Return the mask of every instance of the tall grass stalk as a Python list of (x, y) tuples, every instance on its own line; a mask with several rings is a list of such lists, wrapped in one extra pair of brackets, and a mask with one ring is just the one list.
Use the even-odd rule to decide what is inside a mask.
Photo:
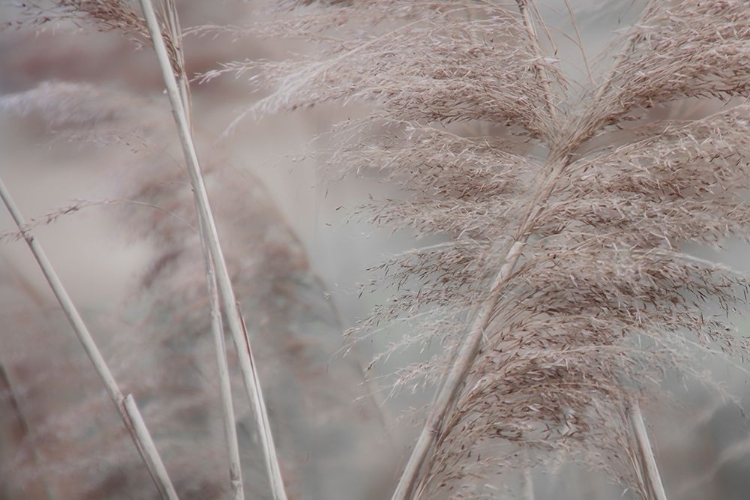
[(638, 444), (638, 449), (647, 483), (648, 487), (652, 494), (654, 500), (668, 500), (665, 491), (647, 431), (639, 404), (637, 400), (633, 400), (628, 409), (629, 416), (632, 424), (635, 437)]
[[(230, 486), (234, 500), (244, 500), (244, 491), (242, 479), (242, 471), (234, 408), (231, 390), (231, 383), (227, 361), (221, 307), (216, 280), (215, 269), (208, 250), (205, 246), (205, 238), (201, 238), (205, 269), (210, 302), (211, 326), (211, 331), (215, 344), (223, 419), (229, 464), (229, 472)], [(200, 230), (203, 235), (205, 231), (201, 217), (199, 218)]]
[(77, 337), (95, 368), (132, 439), (145, 463), (153, 480), (163, 499), (168, 500), (178, 500), (178, 497), (159, 454), (132, 395), (123, 396), (111, 372), (76, 307), (59, 278), (41, 245), (28, 228), (23, 216), (1, 178), (0, 181), (0, 197), (22, 235), (71, 325)]
[[(273, 495), (276, 500), (286, 500), (286, 493), (261, 386), (252, 356), (249, 338), (245, 330), (224, 257), (193, 140), (185, 104), (188, 100), (185, 91), (181, 92), (174, 74), (175, 69), (181, 75), (185, 74), (184, 67), (173, 68), (168, 51), (163, 39), (159, 23), (150, 0), (140, 0), (148, 29), (151, 36), (172, 109), (195, 197), (196, 208), (200, 222), (201, 234), (204, 249), (209, 251), (211, 263), (216, 271), (215, 277), (222, 306), (223, 315), (233, 339), (239, 360), (247, 395), (253, 407), (266, 460), (266, 465)], [(176, 27), (177, 19), (173, 4), (167, 3), (166, 8), (173, 11), (169, 17)], [(233, 469), (232, 481), (233, 485), (240, 484)], [(209, 275), (209, 288), (214, 277)], [(186, 86), (186, 78), (180, 79)], [(210, 274), (210, 265), (206, 270)]]

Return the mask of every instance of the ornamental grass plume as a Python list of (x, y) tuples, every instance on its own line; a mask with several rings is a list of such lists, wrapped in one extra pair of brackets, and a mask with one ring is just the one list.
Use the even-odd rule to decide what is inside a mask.
[[(246, 28), (208, 26), (187, 31), (306, 43), (304, 52), (285, 59), (228, 62), (199, 76), (205, 82), (226, 74), (248, 75), (257, 95), (228, 127), (231, 133), (243, 118), (356, 103), (355, 113), (322, 136), (318, 155), (329, 177), (375, 176), (395, 194), (363, 204), (356, 212), (375, 225), (421, 237), (427, 243), (376, 266), (372, 286), (393, 291), (351, 334), (354, 343), (398, 322), (410, 331), (372, 362), (413, 345), (433, 347), (431, 357), (399, 370), (394, 386), (435, 386), (435, 399), (424, 408), (424, 427), (394, 485), (393, 500), (511, 497), (522, 478), (526, 497), (534, 495), (528, 470), (574, 462), (603, 471), (642, 498), (665, 499), (640, 415), (640, 404), (662, 401), (667, 373), (711, 383), (696, 367), (696, 355), (744, 356), (748, 341), (734, 334), (727, 317), (746, 302), (747, 277), (685, 251), (688, 245), (718, 246), (729, 237), (748, 238), (749, 141), (750, 13), (745, 0), (648, 0), (639, 19), (613, 41), (611, 55), (590, 66), (573, 18), (573, 32), (560, 34), (546, 23), (534, 0), (503, 3), (485, 0), (285, 0), (259, 4), (257, 23)], [(178, 96), (171, 108), (200, 159), (213, 210), (192, 201), (199, 184), (187, 182), (185, 163), (175, 145), (166, 104), (103, 84), (47, 82), (0, 98), (3, 112), (38, 117), (57, 131), (111, 147), (113, 142), (135, 150), (118, 179), (119, 193), (102, 204), (119, 204), (118, 223), (153, 244), (155, 251), (123, 325), (93, 321), (117, 379), (137, 395), (179, 498), (384, 498), (363, 456), (381, 454), (383, 426), (355, 360), (335, 358), (339, 321), (297, 240), (255, 179), (238, 179), (212, 140), (200, 141), (201, 120), (191, 111), (185, 48), (174, 1), (164, 0), (155, 21), (124, 0), (23, 3), (17, 28), (40, 29), (59, 22), (119, 33), (145, 47), (160, 30), (166, 55), (165, 82), (176, 75)], [(68, 352), (68, 343), (57, 337), (46, 352), (32, 347), (62, 328), (31, 310), (48, 308), (25, 279), (8, 271), (1, 291), (13, 322), (27, 326), (0, 355), (0, 387), (2, 455), (5, 493), (20, 496), (31, 491), (40, 498), (149, 498), (157, 494), (133, 448), (97, 393), (76, 394), (80, 372), (88, 365)], [(269, 418), (250, 411), (253, 403), (240, 398), (229, 410), (216, 392), (224, 353), (221, 322), (238, 313), (223, 291), (224, 309), (216, 308), (214, 275), (222, 257), (247, 328), (242, 339), (253, 344)], [(272, 465), (252, 422), (268, 418), (279, 453), (276, 484), (265, 476)], [(578, 42), (586, 71), (576, 80), (556, 43), (561, 37)], [(654, 117), (677, 105), (714, 106), (714, 111), (683, 119)], [(240, 350), (228, 357), (230, 392), (242, 393)], [(206, 252), (209, 219), (217, 222), (225, 252)], [(38, 220), (46, 224), (97, 202), (78, 202)], [(2, 242), (22, 238), (33, 225), (0, 235)], [(232, 440), (240, 450), (241, 476), (234, 474)], [(73, 442), (90, 457), (77, 456)], [(207, 334), (214, 328), (217, 350)]]
[[(750, 89), (750, 10), (745, 1), (649, 1), (640, 18), (615, 42), (615, 56), (600, 62), (593, 83), (570, 80), (555, 52), (555, 40), (534, 2), (354, 0), (343, 2), (285, 2), (280, 22), (250, 28), (247, 32), (316, 42), (318, 51), (280, 61), (236, 61), (204, 75), (207, 80), (225, 73), (250, 75), (251, 84), (270, 92), (243, 111), (238, 120), (334, 103), (368, 105), (363, 117), (344, 120), (328, 135), (335, 147), (322, 155), (333, 177), (376, 172), (401, 194), (363, 207), (372, 223), (441, 240), (384, 262), (375, 286), (391, 283), (395, 294), (353, 333), (368, 336), (380, 325), (398, 321), (413, 328), (406, 341), (442, 346), (434, 357), (400, 372), (399, 385), (425, 379), (439, 387), (393, 498), (471, 498), (490, 493), (493, 476), (567, 456), (606, 471), (644, 496), (651, 494), (640, 478), (630, 421), (632, 398), (644, 400), (659, 392), (664, 373), (674, 370), (693, 377), (695, 352), (746, 353), (747, 341), (735, 335), (723, 316), (746, 301), (746, 276), (686, 253), (685, 244), (717, 245), (731, 237), (747, 238), (750, 208), (747, 203), (750, 108), (742, 101)], [(690, 120), (653, 120), (650, 111), (688, 100), (721, 104), (715, 112)]]

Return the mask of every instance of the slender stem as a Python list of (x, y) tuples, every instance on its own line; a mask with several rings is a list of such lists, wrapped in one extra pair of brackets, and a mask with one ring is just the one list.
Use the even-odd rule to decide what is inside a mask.
[[(628, 37), (623, 46), (616, 56), (604, 80), (597, 90), (597, 92), (594, 97), (593, 102), (597, 104), (601, 101), (605, 93), (609, 91), (612, 87), (613, 82), (616, 77), (620, 67), (635, 44), (638, 40), (640, 33), (637, 28), (631, 28), (632, 32)], [(648, 4), (646, 8), (642, 13), (636, 26), (641, 25), (645, 17), (649, 12)]]
[[(533, 52), (538, 61), (542, 59), (542, 52), (539, 46), (538, 36), (529, 12), (528, 6), (529, 0), (517, 0), (518, 7), (523, 19), (523, 23), (527, 31), (529, 41)], [(542, 86), (545, 94), (545, 99), (547, 108), (550, 118), (555, 119), (557, 114), (552, 97), (553, 97), (549, 79), (543, 65), (539, 62), (534, 64), (538, 79)]]
[[(244, 500), (244, 490), (238, 440), (226, 351), (220, 299), (217, 287), (215, 265), (206, 244), (208, 234), (204, 218), (199, 214), (198, 221), (210, 306), (211, 329), (216, 352), (223, 421), (229, 466), (230, 489), (233, 500)], [(177, 82), (187, 123), (192, 131), (190, 91), (187, 77), (184, 70), (184, 53), (182, 47), (182, 34), (174, 0), (166, 0), (162, 5), (164, 9), (163, 15), (166, 20), (175, 55), (177, 68), (172, 69), (177, 72)]]
[(577, 43), (576, 43), (579, 48), (584, 64), (589, 82), (593, 85), (594, 83), (593, 76), (590, 67), (587, 55), (583, 43), (582, 36), (571, 5), (569, 0), (564, 0), (564, 2), (570, 18), (572, 26), (576, 34)]
[(183, 111), (191, 131), (192, 129), (192, 110), (190, 94), (189, 81), (185, 72), (184, 53), (182, 42), (182, 33), (176, 7), (175, 0), (165, 0), (161, 3), (164, 11), (163, 15), (166, 22), (172, 47), (174, 51), (175, 63), (177, 67), (172, 69), (176, 74), (179, 90), (183, 106)]
[[(230, 486), (233, 500), (242, 500), (244, 496), (241, 465), (232, 396), (228, 365), (227, 363), (223, 324), (221, 314), (220, 301), (216, 283), (215, 269), (210, 255), (205, 248), (205, 239), (201, 237), (201, 243), (203, 247), (205, 270), (210, 301), (211, 330), (215, 346), (219, 379), (220, 392), (223, 414), (223, 420), (229, 465)], [(201, 234), (205, 234), (203, 219), (199, 218)]]
[(654, 496), (654, 500), (668, 500), (666, 495), (646, 428), (640, 408), (639, 403), (633, 398), (630, 402), (628, 408), (628, 415), (632, 425), (643, 465), (647, 483)]
[(164, 498), (177, 500), (177, 495), (172, 485), (165, 467), (159, 455), (151, 436), (134, 399), (131, 393), (121, 399), (121, 404), (128, 416), (132, 425), (133, 431), (138, 438), (137, 441), (144, 457), (152, 474), (158, 479), (157, 483)]
[(572, 157), (566, 156), (552, 167), (549, 174), (541, 185), (537, 194), (533, 198), (529, 208), (506, 255), (504, 263), (496, 277), (489, 294), (479, 307), (479, 312), (468, 333), (457, 348), (457, 354), (428, 416), (424, 426), (391, 500), (405, 500), (411, 498), (430, 449), (440, 434), (445, 416), (454, 406), (466, 377), (479, 351), (484, 333), (494, 314), (494, 310), (502, 295), (505, 285), (511, 276), (524, 249), (541, 208), (551, 194), (559, 177), (570, 162)]
[(455, 400), (469, 370), (478, 352), (485, 328), (489, 324), (494, 308), (498, 301), (504, 284), (507, 280), (519, 259), (526, 242), (527, 236), (515, 241), (507, 255), (505, 263), (495, 281), (495, 285), (489, 296), (481, 306), (479, 314), (473, 324), (471, 329), (460, 345), (457, 356), (434, 403), (393, 495), (391, 500), (405, 500), (411, 498), (411, 493), (418, 480), (429, 451), (440, 433), (443, 420), (454, 404)]
[[(211, 255), (216, 271), (216, 279), (225, 318), (237, 351), (244, 384), (252, 406), (258, 411), (263, 411), (261, 387), (250, 353), (249, 340), (243, 328), (229, 274), (219, 240), (218, 234), (201, 171), (181, 94), (171, 66), (166, 48), (152, 4), (150, 0), (140, 0), (162, 74), (172, 109), (194, 193), (198, 215), (205, 223), (205, 233), (201, 235), (206, 241), (206, 246)], [(266, 458), (271, 489), (275, 500), (286, 500), (286, 494), (268, 417), (264, 414), (255, 414), (260, 430), (260, 437)]]
[[(260, 385), (260, 381), (248, 336), (245, 323), (240, 311), (239, 303), (236, 303), (236, 307), (237, 315), (240, 319), (245, 341), (246, 357), (249, 361), (252, 372), (253, 380), (256, 385), (254, 389), (257, 396), (253, 401), (256, 416), (259, 420), (259, 425), (261, 433), (261, 441), (273, 444), (273, 437), (271, 433), (270, 423), (268, 419), (268, 412)], [(274, 466), (278, 467), (278, 459), (274, 445), (269, 447), (264, 446), (264, 454), (266, 466), (269, 471), (273, 470)], [(277, 476), (273, 476), (271, 484), (273, 494), (279, 496), (286, 495), (280, 474)]]
[(129, 409), (124, 404), (125, 399), (83, 320), (47, 257), (42, 247), (31, 233), (18, 207), (0, 178), (0, 197), (17, 225), (58, 301), (71, 324), (79, 340), (105, 386), (108, 393), (138, 449), (162, 497), (169, 500), (178, 500), (177, 495), (164, 467), (163, 463), (149, 434), (136, 429), (135, 422), (144, 423), (134, 401)]

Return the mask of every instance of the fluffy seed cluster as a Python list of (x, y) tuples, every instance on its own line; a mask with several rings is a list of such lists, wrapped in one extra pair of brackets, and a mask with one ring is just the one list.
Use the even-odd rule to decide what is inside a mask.
[[(262, 115), (329, 103), (367, 103), (366, 116), (340, 124), (333, 135), (340, 143), (327, 159), (331, 168), (344, 173), (378, 172), (402, 194), (366, 206), (374, 223), (438, 238), (443, 242), (399, 256), (382, 265), (382, 275), (399, 293), (362, 324), (361, 334), (399, 318), (414, 326), (405, 342), (440, 342), (445, 352), (402, 373), (401, 384), (419, 377), (440, 381), (473, 322), (481, 328), (481, 344), (463, 377), (451, 410), (445, 415), (422, 474), (419, 492), (452, 491), (457, 498), (470, 494), (460, 487), (476, 478), (568, 453), (637, 487), (625, 410), (628, 398), (657, 391), (662, 372), (675, 368), (690, 374), (690, 356), (697, 350), (735, 352), (747, 350), (747, 344), (733, 335), (715, 306), (731, 311), (743, 298), (748, 283), (742, 275), (684, 253), (684, 243), (717, 244), (729, 237), (747, 237), (750, 209), (742, 196), (750, 180), (748, 165), (750, 108), (731, 99), (748, 96), (750, 15), (746, 1), (652, 1), (621, 41), (619, 53), (581, 100), (574, 100), (553, 58), (543, 55), (543, 24), (532, 2), (518, 2), (517, 9), (488, 2), (421, 2), (379, 0), (363, 2), (304, 2), (264, 34), (300, 38), (320, 44), (320, 51), (287, 61), (231, 63), (207, 77), (225, 72), (250, 73), (254, 84), (273, 90), (244, 114)], [(644, 110), (687, 98), (725, 101), (720, 111), (695, 120), (652, 122)], [(521, 253), (506, 276), (498, 273), (514, 257), (514, 251)]]

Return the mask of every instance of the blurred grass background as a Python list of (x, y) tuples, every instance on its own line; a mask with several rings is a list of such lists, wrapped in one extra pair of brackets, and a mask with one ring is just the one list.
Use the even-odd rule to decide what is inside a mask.
[[(296, 283), (298, 297), (306, 306), (297, 311), (291, 332), (306, 331), (313, 320), (304, 315), (322, 316), (313, 365), (323, 367), (324, 379), (348, 386), (332, 404), (350, 412), (345, 399), (367, 398), (370, 403), (357, 423), (340, 415), (328, 418), (329, 432), (304, 444), (287, 443), (304, 491), (299, 498), (387, 499), (404, 446), (415, 433), (408, 419), (397, 419), (406, 408), (426, 403), (429, 395), (405, 393), (388, 400), (379, 380), (400, 364), (430, 353), (407, 353), (376, 369), (371, 384), (364, 384), (359, 371), (369, 358), (403, 333), (395, 329), (360, 346), (359, 354), (340, 362), (341, 333), (361, 318), (388, 292), (359, 296), (358, 285), (372, 278), (366, 269), (390, 254), (416, 245), (408, 235), (389, 235), (358, 222), (345, 223), (348, 211), (371, 195), (389, 193), (376, 179), (324, 184), (313, 159), (303, 156), (310, 139), (358, 110), (323, 108), (243, 124), (229, 139), (215, 141), (240, 108), (253, 99), (246, 81), (224, 78), (193, 87), (194, 112), (206, 157), (221, 156), (226, 168), (249, 185), (261, 182), (267, 189), (266, 203), (274, 214), (272, 224), (282, 225), (299, 238), (293, 254), (308, 261)], [(11, 241), (0, 245), (0, 396), (0, 499), (151, 498), (150, 484), (122, 433), (110, 429), (120, 422), (98, 397), (98, 383), (67, 327), (23, 242)], [(222, 493), (223, 465), (213, 448), (207, 456), (194, 451), (202, 436), (211, 443), (222, 440), (217, 425), (207, 423), (212, 414), (187, 416), (207, 403), (189, 392), (193, 389), (210, 392), (209, 368), (190, 365), (196, 360), (181, 356), (180, 350), (197, 348), (172, 341), (159, 344), (149, 361), (131, 354), (156, 337), (137, 337), (146, 328), (134, 318), (154, 320), (144, 312), (147, 295), (137, 284), (161, 248), (141, 239), (118, 220), (117, 207), (90, 208), (34, 230), (75, 300), (101, 332), (118, 332), (100, 335), (118, 369), (146, 405), (168, 393), (190, 401), (162, 419), (184, 418), (185, 424), (155, 433), (168, 449), (167, 464), (184, 485), (184, 498), (214, 498)], [(705, 388), (666, 381), (676, 403), (668, 410), (646, 411), (668, 495), (673, 500), (738, 500), (747, 498), (750, 487), (750, 426), (741, 409)], [(90, 29), (67, 25), (35, 33), (33, 29), (0, 30), (0, 94), (24, 92), (50, 80), (101, 84), (161, 102), (161, 82), (151, 50), (138, 50), (118, 33), (92, 33)], [(40, 118), (0, 113), (1, 173), (28, 217), (39, 217), (76, 199), (101, 200), (116, 194), (131, 157), (127, 147), (98, 147), (57, 137)], [(638, 16), (640, 1), (592, 2), (573, 2), (589, 63), (595, 63), (613, 33)], [(274, 46), (263, 41), (220, 37), (186, 38), (188, 71), (196, 73), (215, 68), (218, 63), (236, 59), (282, 57), (286, 50), (307, 48)], [(622, 489), (584, 471), (564, 468), (554, 475), (533, 474), (536, 500), (628, 498)], [(208, 23), (239, 25), (262, 17), (269, 2), (205, 2), (185, 0), (178, 2), (184, 27)], [(279, 384), (277, 406), (289, 426), (322, 415), (321, 407), (301, 408), (293, 380)], [(723, 362), (705, 360), (705, 367), (747, 408), (747, 372)], [(750, 250), (744, 242), (729, 242), (723, 252), (695, 249), (735, 268), (750, 272)], [(560, 36), (559, 59), (572, 62), (564, 68), (581, 79), (584, 65), (574, 41)], [(564, 1), (545, 1), (543, 11), (555, 29), (572, 32)], [(128, 361), (158, 367), (159, 376), (134, 377)], [(19, 9), (5, 2), (0, 8), (0, 22), (13, 21)], [(330, 463), (299, 455), (296, 446), (321, 451)], [(252, 464), (253, 433), (245, 432), (243, 457)], [(12, 230), (9, 218), (0, 213), (0, 231)], [(174, 328), (175, 316), (165, 308), (163, 322)], [(264, 482), (262, 474), (247, 473), (246, 481)], [(355, 444), (344, 442), (349, 434), (366, 435)], [(280, 362), (273, 379), (290, 367)], [(750, 324), (740, 319), (737, 326), (746, 333)], [(113, 450), (104, 450), (112, 432)], [(165, 107), (164, 122), (171, 127), (169, 112)], [(267, 356), (288, 351), (285, 345)], [(228, 227), (241, 230), (242, 220)]]

